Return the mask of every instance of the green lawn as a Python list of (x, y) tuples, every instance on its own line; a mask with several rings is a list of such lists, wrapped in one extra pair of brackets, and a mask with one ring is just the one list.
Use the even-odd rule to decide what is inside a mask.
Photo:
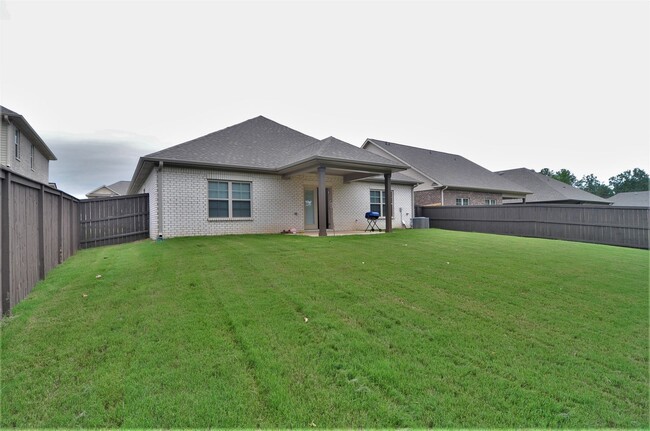
[(433, 230), (406, 230), (387, 235), (316, 238), (277, 235), (183, 238), (156, 243), (148, 241), (82, 251), (55, 270), (2, 322), (1, 353), (1, 426), (6, 427), (380, 427), (649, 427), (649, 345), (649, 251), (579, 243)]

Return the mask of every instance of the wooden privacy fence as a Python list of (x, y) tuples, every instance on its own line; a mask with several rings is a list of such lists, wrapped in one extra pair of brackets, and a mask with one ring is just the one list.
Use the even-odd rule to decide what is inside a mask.
[(527, 204), (523, 205), (469, 206), (416, 207), (416, 215), (429, 218), (431, 227), (455, 230), (578, 241), (648, 249), (649, 241), (649, 209), (641, 207), (615, 207), (607, 206)]
[(149, 203), (148, 194), (141, 194), (106, 198), (83, 200), (79, 202), (79, 219), (81, 232), (80, 247), (85, 248), (129, 242), (149, 237)]
[(31, 180), (0, 167), (0, 313), (4, 315), (29, 293), (37, 282), (45, 277), (49, 270), (65, 260), (76, 252), (79, 242), (78, 200), (59, 190)]
[(79, 247), (86, 248), (132, 241), (149, 237), (149, 211), (148, 194), (81, 201), (61, 191), (14, 173), (0, 166), (0, 314), (5, 315), (30, 292), (36, 283), (45, 277), (49, 270), (73, 255)]

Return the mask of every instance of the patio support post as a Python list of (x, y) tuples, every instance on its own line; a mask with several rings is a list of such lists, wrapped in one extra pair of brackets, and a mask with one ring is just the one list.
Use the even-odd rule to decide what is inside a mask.
[(318, 218), (319, 236), (327, 236), (327, 231), (326, 214), (327, 208), (326, 193), (325, 174), (326, 166), (318, 166), (318, 179), (319, 183), (318, 190)]
[(388, 233), (392, 232), (392, 216), (393, 218), (392, 209), (392, 204), (391, 181), (391, 173), (384, 173), (385, 185), (385, 201), (386, 207), (385, 214), (385, 232)]

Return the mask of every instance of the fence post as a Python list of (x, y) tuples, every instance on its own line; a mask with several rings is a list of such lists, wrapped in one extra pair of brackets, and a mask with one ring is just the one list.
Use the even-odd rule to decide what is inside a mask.
[(43, 184), (40, 187), (38, 199), (38, 212), (39, 210), (38, 218), (38, 231), (39, 263), (39, 277), (41, 280), (45, 278), (45, 243), (44, 226), (45, 212), (44, 197), (45, 193)]
[(59, 191), (58, 208), (58, 262), (60, 265), (63, 261), (63, 219), (62, 221), (63, 213), (63, 193)]
[(11, 181), (13, 176), (9, 171), (5, 171), (5, 179), (2, 183), (2, 197), (3, 201), (2, 208), (2, 242), (0, 251), (2, 262), (2, 277), (0, 297), (2, 312), (4, 316), (10, 312), (11, 273), (11, 258), (10, 260), (11, 244), (10, 227), (13, 221), (13, 202)]

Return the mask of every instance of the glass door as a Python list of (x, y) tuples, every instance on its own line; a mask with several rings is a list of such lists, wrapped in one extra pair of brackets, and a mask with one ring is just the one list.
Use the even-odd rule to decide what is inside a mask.
[(305, 224), (304, 229), (307, 230), (314, 230), (318, 229), (318, 213), (316, 188), (305, 188), (304, 193), (304, 213), (305, 217), (304, 224)]

